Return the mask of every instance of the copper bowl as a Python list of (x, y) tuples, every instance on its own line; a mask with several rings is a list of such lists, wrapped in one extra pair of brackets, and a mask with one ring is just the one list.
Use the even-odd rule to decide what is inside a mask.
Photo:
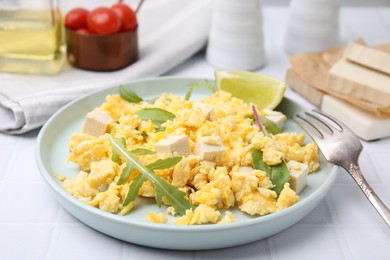
[(100, 71), (108, 71), (120, 69), (129, 65), (136, 61), (138, 57), (138, 51), (137, 30), (128, 32), (125, 32), (108, 35), (101, 35), (78, 33), (76, 31), (66, 28), (67, 57), (70, 63), (76, 67), (89, 70)]

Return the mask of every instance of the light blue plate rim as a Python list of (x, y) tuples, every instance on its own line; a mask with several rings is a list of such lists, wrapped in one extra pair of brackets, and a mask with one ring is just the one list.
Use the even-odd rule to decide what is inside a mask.
[[(71, 107), (89, 97), (104, 92), (117, 93), (117, 86), (107, 88), (98, 90), (83, 96), (69, 103), (56, 112), (44, 125), (40, 131), (37, 140), (35, 148), (35, 157), (37, 166), (41, 175), (52, 190), (63, 199), (77, 207), (82, 211), (85, 211), (91, 214), (96, 214), (108, 221), (116, 222), (125, 225), (132, 225), (147, 229), (173, 231), (171, 232), (181, 231), (185, 232), (198, 231), (211, 231), (235, 229), (246, 226), (263, 224), (276, 219), (287, 217), (292, 213), (297, 211), (312, 203), (327, 192), (336, 179), (338, 170), (338, 166), (333, 165), (326, 181), (308, 197), (294, 205), (286, 209), (272, 214), (250, 219), (244, 221), (220, 225), (201, 225), (191, 226), (169, 225), (150, 225), (152, 223), (136, 221), (103, 211), (88, 205), (75, 198), (65, 191), (53, 177), (51, 173), (46, 169), (42, 156), (42, 144), (46, 136), (48, 128), (52, 126), (53, 121), (67, 111)], [(185, 80), (193, 81), (204, 80), (204, 78), (192, 77), (159, 77), (157, 78), (152, 78), (136, 80), (130, 82), (131, 84), (163, 81), (168, 80), (168, 81)], [(295, 102), (286, 97), (284, 99), (294, 103)], [(207, 79), (212, 82), (212, 79)]]

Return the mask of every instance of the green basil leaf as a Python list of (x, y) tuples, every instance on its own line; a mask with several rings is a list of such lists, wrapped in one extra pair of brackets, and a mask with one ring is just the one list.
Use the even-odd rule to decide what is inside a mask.
[(274, 186), (272, 189), (273, 190), (279, 195), (280, 193), (283, 189), (285, 183), (289, 181), (290, 177), (289, 176), (289, 171), (286, 163), (284, 159), (281, 161), (283, 162), (278, 165), (270, 167), (263, 161), (263, 153), (257, 149), (253, 149), (252, 152), (252, 158), (253, 168), (255, 169), (264, 171)]
[(260, 151), (256, 149), (253, 149), (252, 152), (252, 158), (253, 168), (259, 170), (264, 171), (269, 179), (270, 177), (271, 179), (271, 167), (264, 163), (263, 158), (263, 153)]
[(165, 128), (160, 125), (156, 128), (157, 133), (158, 132), (164, 132), (165, 130)]
[(133, 103), (137, 103), (143, 101), (143, 99), (136, 94), (137, 93), (133, 91), (129, 85), (121, 85), (119, 88), (119, 93), (122, 99), (123, 99), (129, 102)]
[(275, 122), (272, 121), (268, 119), (264, 116), (259, 116), (260, 120), (263, 125), (267, 129), (269, 133), (274, 134), (274, 135), (277, 134), (281, 133), (282, 131)]
[(175, 115), (165, 110), (158, 108), (144, 108), (139, 110), (134, 114), (137, 114), (140, 118), (140, 119), (145, 121), (150, 120), (155, 124), (159, 126), (169, 120), (175, 119)]
[(278, 165), (272, 167), (271, 174), (271, 180), (274, 185), (273, 189), (278, 195), (282, 191), (285, 183), (289, 181), (290, 177), (289, 176), (289, 171), (286, 163), (283, 159), (282, 162), (282, 163)]
[(189, 100), (194, 90), (199, 87), (203, 85), (198, 82), (191, 82), (193, 83), (189, 83), (188, 86), (190, 87), (189, 90), (185, 96), (185, 100)]
[(191, 98), (192, 92), (193, 92), (195, 88), (191, 87), (188, 92), (187, 92), (185, 96), (185, 100), (189, 100)]
[(206, 78), (205, 80), (205, 85), (208, 90), (209, 90), (213, 93), (217, 92), (218, 90), (216, 85), (214, 83), (214, 85), (210, 83)]
[(186, 95), (185, 96), (185, 100), (189, 100), (194, 90), (199, 87), (203, 87), (207, 88), (210, 92), (215, 93), (217, 91), (217, 87), (209, 82), (206, 78), (204, 83), (196, 82), (189, 83), (188, 86), (190, 88)]

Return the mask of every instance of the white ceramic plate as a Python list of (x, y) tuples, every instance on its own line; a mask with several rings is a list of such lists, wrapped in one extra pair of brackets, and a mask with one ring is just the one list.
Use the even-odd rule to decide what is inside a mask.
[[(337, 172), (337, 167), (327, 162), (321, 157), (321, 169), (308, 177), (308, 186), (299, 194), (301, 198), (300, 202), (280, 212), (260, 217), (252, 217), (237, 210), (232, 211), (238, 221), (234, 223), (219, 225), (178, 226), (170, 222), (166, 224), (147, 223), (145, 219), (147, 212), (151, 211), (155, 213), (165, 212), (166, 208), (163, 206), (160, 210), (151, 199), (144, 199), (144, 204), (125, 216), (108, 213), (88, 205), (74, 198), (63, 189), (61, 183), (52, 174), (61, 174), (71, 178), (76, 176), (79, 171), (77, 165), (67, 162), (69, 154), (68, 145), (71, 133), (80, 131), (85, 115), (103, 102), (106, 95), (118, 93), (118, 87), (111, 87), (83, 97), (67, 105), (50, 118), (39, 133), (36, 148), (36, 161), (40, 172), (51, 189), (59, 203), (71, 214), (87, 225), (103, 233), (122, 240), (137, 244), (159, 248), (185, 250), (213, 249), (240, 245), (262, 239), (277, 233), (291, 226), (303, 218), (318, 205), (334, 182)], [(134, 90), (142, 97), (146, 99), (160, 96), (162, 92), (170, 92), (184, 96), (188, 90), (188, 84), (195, 81), (201, 81), (205, 79), (193, 78), (159, 78), (130, 82)], [(301, 113), (305, 110), (295, 102), (285, 98), (277, 109), (291, 117), (297, 113)], [(303, 132), (292, 120), (287, 120), (285, 131)], [(198, 88), (191, 97), (195, 99), (210, 95), (207, 89)]]

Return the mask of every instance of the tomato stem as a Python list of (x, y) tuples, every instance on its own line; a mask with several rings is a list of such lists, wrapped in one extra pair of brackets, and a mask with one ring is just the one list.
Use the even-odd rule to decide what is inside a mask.
[[(140, 1), (137, 6), (135, 10), (135, 14), (136, 12), (137, 14), (140, 9), (144, 1), (145, 0), (140, 0)], [(123, 1), (124, 0), (119, 0), (119, 3), (122, 3)]]
[(138, 5), (135, 10), (135, 14), (136, 12), (137, 14), (140, 9), (144, 1), (145, 0), (140, 0), (140, 3), (139, 1)]

